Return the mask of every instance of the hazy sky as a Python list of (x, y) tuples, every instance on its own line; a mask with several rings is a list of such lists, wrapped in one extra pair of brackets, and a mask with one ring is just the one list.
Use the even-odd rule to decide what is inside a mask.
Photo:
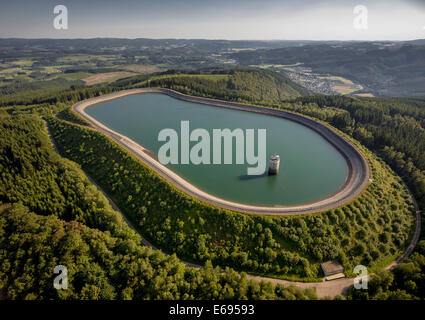
[[(55, 38), (80, 38), (103, 37), (143, 38), (194, 38), (217, 39), (275, 39), (290, 40), (301, 39), (324, 40), (403, 40), (425, 38), (425, 0), (298, 0), (180, 0), (50, 0), (0, 0), (0, 37)], [(56, 30), (53, 26), (53, 8), (60, 3), (68, 8), (69, 30)], [(353, 26), (353, 10), (356, 5), (365, 5), (368, 9), (368, 30), (356, 30)]]

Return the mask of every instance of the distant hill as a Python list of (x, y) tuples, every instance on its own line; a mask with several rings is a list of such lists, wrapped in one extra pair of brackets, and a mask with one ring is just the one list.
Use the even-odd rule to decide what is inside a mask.
[[(94, 74), (120, 71), (125, 72), (146, 73), (146, 70), (159, 70), (172, 69), (197, 70), (201, 68), (215, 68), (242, 67), (267, 65), (273, 69), (275, 64), (282, 68), (295, 64), (307, 69), (307, 74), (302, 70), (301, 77), (290, 77), (302, 84), (307, 83), (313, 91), (329, 94), (336, 92), (350, 94), (352, 89), (330, 90), (316, 77), (310, 77), (309, 70), (322, 76), (338, 76), (353, 81), (362, 91), (355, 90), (356, 94), (367, 93), (382, 97), (411, 96), (425, 96), (425, 39), (420, 39), (409, 41), (310, 41), (306, 40), (292, 41), (205, 40), (201, 39), (139, 39), (96, 38), (92, 39), (0, 39), (0, 80), (1, 94), (9, 94), (28, 88), (62, 85), (51, 81), (47, 84), (38, 82), (58, 78), (76, 81)], [(278, 90), (280, 94), (293, 96), (294, 92), (283, 90)], [(270, 83), (270, 77), (258, 74), (266, 83)], [(325, 90), (314, 90), (319, 87)], [(285, 83), (293, 88), (293, 84)]]
[(341, 76), (361, 84), (367, 91), (372, 93), (376, 96), (388, 97), (405, 96), (425, 96), (425, 45), (419, 45), (422, 40), (417, 40), (414, 45), (403, 43), (376, 43), (372, 42), (348, 43), (337, 45), (322, 44), (320, 45), (259, 50), (253, 51), (247, 51), (229, 54), (228, 57), (234, 59), (241, 65), (252, 65), (269, 64), (286, 65), (298, 63), (303, 63), (305, 67), (310, 67), (313, 72)]
[(310, 94), (311, 92), (287, 78), (285, 75), (271, 71), (257, 68), (230, 68), (226, 69), (211, 69), (196, 71), (181, 71), (171, 70), (152, 76), (134, 77), (118, 81), (114, 85), (121, 86), (144, 87), (148, 86), (155, 87), (165, 87), (189, 94), (208, 97), (217, 97), (228, 100), (234, 101), (257, 102), (267, 104), (277, 103), (282, 100), (298, 97)]
[(405, 41), (406, 44), (419, 45), (425, 45), (425, 39), (417, 39), (415, 40)]

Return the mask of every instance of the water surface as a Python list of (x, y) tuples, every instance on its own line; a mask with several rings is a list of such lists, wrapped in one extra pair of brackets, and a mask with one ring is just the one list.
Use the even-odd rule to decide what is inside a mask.
[[(156, 155), (164, 142), (158, 142), (158, 133), (165, 128), (174, 128), (180, 135), (180, 121), (190, 120), (190, 129), (203, 128), (209, 132), (212, 140), (212, 130), (228, 128), (232, 130), (236, 128), (247, 129), (267, 129), (267, 159), (274, 153), (279, 154), (281, 158), (279, 175), (246, 176), (248, 164), (240, 165), (235, 164), (229, 165), (196, 165), (190, 164), (166, 165), (172, 170), (204, 191), (227, 200), (249, 204), (271, 206), (278, 205), (283, 206), (310, 203), (324, 198), (336, 192), (344, 183), (348, 174), (348, 167), (342, 155), (322, 137), (311, 129), (292, 121), (276, 117), (182, 101), (163, 94), (148, 93), (127, 96), (97, 104), (87, 108), (85, 112), (110, 128), (129, 137)], [(197, 143), (192, 141), (191, 146)]]

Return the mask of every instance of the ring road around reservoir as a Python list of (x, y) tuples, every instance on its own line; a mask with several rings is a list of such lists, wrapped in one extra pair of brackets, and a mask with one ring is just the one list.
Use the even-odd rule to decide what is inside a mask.
[[(350, 142), (329, 127), (307, 117), (294, 113), (278, 109), (274, 109), (199, 97), (185, 95), (169, 89), (161, 88), (141, 88), (121, 91), (82, 101), (73, 106), (73, 110), (92, 125), (94, 129), (108, 136), (152, 169), (179, 189), (200, 200), (216, 206), (244, 213), (270, 215), (294, 215), (315, 213), (341, 206), (353, 200), (366, 188), (370, 181), (370, 168), (368, 162), (359, 150)], [(218, 107), (256, 113), (283, 118), (303, 125), (315, 131), (339, 151), (347, 163), (348, 173), (346, 181), (337, 191), (328, 197), (312, 203), (290, 206), (261, 206), (244, 204), (223, 199), (203, 191), (180, 176), (156, 160), (148, 150), (128, 137), (121, 134), (109, 128), (86, 113), (84, 109), (95, 104), (133, 94), (141, 94), (143, 93), (161, 93), (183, 101), (203, 104)]]

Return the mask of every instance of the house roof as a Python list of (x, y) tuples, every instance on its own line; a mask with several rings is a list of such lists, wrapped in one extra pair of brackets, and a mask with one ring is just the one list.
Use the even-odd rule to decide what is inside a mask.
[(343, 266), (336, 261), (335, 260), (333, 261), (329, 261), (322, 263), (321, 262), (321, 267), (325, 275), (325, 276), (343, 272)]

